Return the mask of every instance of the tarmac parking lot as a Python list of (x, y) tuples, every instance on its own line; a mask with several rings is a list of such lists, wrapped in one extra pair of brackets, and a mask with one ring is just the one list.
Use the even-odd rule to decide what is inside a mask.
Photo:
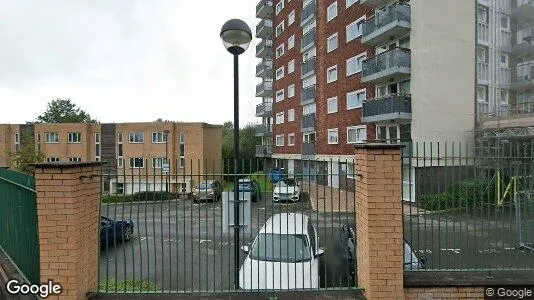
[[(133, 239), (123, 244), (111, 245), (101, 251), (100, 264), (100, 282), (110, 279), (123, 280), (149, 281), (156, 284), (159, 289), (166, 291), (216, 291), (233, 289), (234, 249), (233, 237), (222, 233), (222, 202), (196, 204), (189, 200), (172, 200), (159, 202), (115, 204), (102, 204), (101, 215), (117, 220), (130, 219), (135, 223), (135, 233)], [(320, 274), (322, 287), (347, 287), (352, 285), (347, 278), (349, 268), (341, 247), (340, 238), (341, 226), (346, 223), (354, 222), (354, 214), (326, 213), (313, 212), (307, 202), (285, 204), (273, 203), (271, 193), (266, 193), (258, 203), (252, 203), (251, 212), (251, 233), (241, 236), (240, 246), (250, 244), (256, 235), (269, 217), (278, 212), (299, 212), (307, 214), (317, 228), (319, 239), (319, 246), (325, 250), (325, 254), (322, 258)], [(240, 266), (247, 255), (240, 251)]]

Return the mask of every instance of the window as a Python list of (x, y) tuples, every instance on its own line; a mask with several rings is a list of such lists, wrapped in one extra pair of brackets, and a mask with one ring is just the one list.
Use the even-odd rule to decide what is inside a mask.
[(509, 66), (509, 59), (508, 54), (504, 53), (501, 53), (500, 56), (500, 61), (501, 67), (506, 68), (510, 67)]
[(477, 16), (478, 22), (487, 24), (488, 20), (488, 7), (482, 5), (478, 5), (477, 12)]
[(279, 80), (284, 77), (284, 66), (281, 67), (276, 70), (276, 80)]
[(289, 13), (288, 18), (288, 26), (292, 25), (295, 21), (295, 10), (293, 10), (293, 11)]
[(288, 122), (294, 122), (295, 120), (295, 109), (289, 109), (287, 115), (288, 113)]
[(144, 165), (145, 159), (143, 158), (136, 157), (138, 158), (130, 158), (129, 161), (130, 168), (144, 168)]
[(60, 161), (59, 157), (47, 157), (46, 160), (46, 162), (51, 163), (55, 162), (59, 162)]
[(118, 155), (117, 162), (117, 166), (118, 168), (122, 168), (124, 159), (123, 158), (123, 133), (118, 133), (117, 136), (117, 157)]
[(292, 74), (294, 72), (295, 68), (295, 61), (294, 59), (292, 60), (288, 63), (288, 74)]
[(19, 151), (20, 149), (20, 137), (18, 133), (15, 133), (15, 151)]
[(280, 0), (276, 5), (276, 15), (280, 13), (284, 8), (284, 0)]
[(152, 161), (153, 168), (159, 169), (162, 168), (163, 165), (168, 163), (166, 158), (165, 157), (162, 157), (158, 158), (153, 158)]
[(117, 159), (117, 167), (119, 168), (123, 168), (124, 162), (124, 158), (121, 157)]
[(477, 50), (477, 61), (483, 63), (487, 63), (488, 61), (488, 51), (487, 46), (478, 45)]
[(366, 132), (367, 134), (366, 126), (354, 126), (350, 127), (347, 127), (347, 142), (348, 144), (357, 143), (362, 143), (367, 139)]
[(119, 194), (124, 194), (124, 183), (117, 183), (116, 188), (116, 193)]
[(284, 89), (277, 91), (276, 94), (276, 102), (279, 102), (284, 100), (285, 96)]
[(303, 142), (306, 143), (314, 143), (316, 139), (316, 135), (315, 132), (311, 132), (313, 133), (304, 133), (303, 136)]
[(365, 21), (365, 16), (361, 18), (348, 25), (346, 28), (346, 42), (349, 42), (359, 37), (363, 34), (363, 24)]
[(185, 166), (185, 134), (184, 132), (180, 132), (179, 145), (179, 152), (180, 150), (179, 156), (180, 154), (179, 162), (179, 166), (180, 168), (184, 168)]
[(292, 133), (288, 135), (288, 146), (294, 146), (295, 144), (295, 135), (296, 134)]
[(303, 115), (307, 115), (309, 114), (316, 113), (316, 107), (315, 103), (311, 103), (313, 104), (310, 104), (303, 106)]
[(37, 138), (36, 147), (37, 151), (40, 151), (41, 149), (41, 134), (39, 133), (37, 134)]
[(504, 15), (502, 16), (501, 17), (501, 28), (507, 30), (509, 30), (510, 29), (509, 18), (508, 16)]
[(281, 112), (276, 114), (276, 124), (283, 124), (284, 122), (285, 117), (284, 116), (284, 112)]
[(164, 133), (166, 132), (153, 132), (152, 135), (152, 143), (165, 143), (167, 140), (167, 134)]
[(354, 164), (352, 163), (347, 163), (347, 178), (354, 179), (355, 179), (355, 174), (356, 176), (354, 169)]
[(281, 45), (276, 48), (276, 58), (278, 58), (284, 55), (284, 44), (282, 43)]
[(338, 45), (338, 34), (336, 33), (327, 38), (327, 53), (328, 53), (336, 49), (337, 49)]
[(346, 76), (350, 76), (357, 73), (362, 71), (362, 68), (363, 62), (366, 58), (366, 53), (364, 53), (357, 56), (351, 58), (346, 61)]
[(117, 142), (120, 144), (122, 144), (123, 140), (123, 135), (122, 133), (118, 133), (117, 136)]
[(295, 37), (293, 34), (292, 36), (288, 38), (288, 50), (292, 50), (290, 49), (294, 48), (295, 42)]
[(334, 98), (329, 98), (327, 101), (327, 112), (328, 114), (337, 112), (338, 110), (338, 104), (337, 97), (332, 97)]
[(277, 147), (281, 147), (284, 146), (284, 135), (276, 135), (276, 145)]
[(291, 98), (295, 96), (295, 85), (293, 84), (289, 86), (288, 87), (288, 98)]
[(144, 143), (144, 132), (133, 132), (129, 133), (129, 142), (132, 143)]
[(337, 144), (338, 142), (338, 129), (336, 128), (334, 129), (328, 129), (328, 144)]
[(477, 88), (477, 100), (480, 102), (488, 102), (487, 91), (487, 86), (485, 85), (478, 85)]
[(336, 1), (329, 6), (328, 5), (327, 12), (327, 22), (331, 21), (333, 19), (337, 16), (338, 12), (338, 10), (337, 1)]
[(346, 2), (346, 8), (348, 8), (358, 1), (359, 0), (348, 0), (344, 1)]
[(45, 133), (45, 143), (59, 143), (59, 133), (52, 133), (49, 132)]
[(100, 133), (96, 133), (94, 134), (95, 144), (95, 161), (100, 161), (101, 155)]
[(508, 104), (509, 94), (507, 90), (501, 90), (500, 93), (500, 103), (503, 104)]
[(83, 160), (79, 157), (68, 157), (68, 161), (71, 162), (80, 162)]
[(333, 66), (327, 69), (327, 83), (329, 83), (333, 82), (337, 80), (337, 65), (335, 66)]
[(69, 132), (68, 135), (68, 143), (81, 143), (81, 132)]
[(285, 29), (285, 21), (283, 21), (278, 25), (276, 27), (276, 37), (277, 37), (283, 33)]
[(363, 101), (367, 100), (366, 99), (366, 91), (367, 90), (364, 89), (356, 91), (348, 93), (347, 92), (346, 99), (347, 103), (346, 105), (348, 110), (362, 107)]

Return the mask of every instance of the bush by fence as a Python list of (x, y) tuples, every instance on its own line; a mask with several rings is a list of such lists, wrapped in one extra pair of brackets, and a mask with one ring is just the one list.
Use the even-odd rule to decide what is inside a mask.
[(179, 199), (181, 196), (181, 194), (169, 192), (161, 191), (145, 191), (141, 192), (138, 192), (131, 195), (110, 195), (102, 197), (102, 203), (119, 203), (126, 202), (147, 201), (157, 201), (175, 199)]

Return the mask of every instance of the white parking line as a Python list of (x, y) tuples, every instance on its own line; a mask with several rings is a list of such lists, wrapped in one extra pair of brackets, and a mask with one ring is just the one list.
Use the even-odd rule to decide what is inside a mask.
[(442, 247), (441, 251), (449, 251), (453, 252), (457, 254), (460, 254), (461, 249), (457, 248), (451, 248), (443, 249)]

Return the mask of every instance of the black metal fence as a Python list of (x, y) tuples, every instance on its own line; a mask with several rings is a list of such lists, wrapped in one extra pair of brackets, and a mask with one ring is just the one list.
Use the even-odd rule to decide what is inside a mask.
[[(231, 291), (237, 287), (242, 290), (293, 290), (356, 289), (355, 221), (354, 166), (352, 161), (341, 161), (317, 163), (313, 161), (294, 161), (282, 170), (266, 159), (240, 164), (251, 166), (237, 174), (222, 174), (223, 165), (231, 165), (230, 161), (189, 161), (180, 166), (180, 160), (168, 166), (149, 158), (143, 162), (134, 160), (135, 169), (129, 166), (103, 171), (102, 180), (110, 183), (103, 185), (101, 211), (102, 216), (100, 265), (99, 272), (99, 293), (141, 292), (145, 293)], [(235, 204), (240, 206), (240, 232), (238, 245), (233, 232), (234, 219), (233, 213)], [(233, 202), (233, 182), (236, 175), (239, 181), (240, 202)], [(328, 174), (317, 172), (328, 164), (332, 165)], [(236, 270), (233, 264), (237, 258), (240, 268)], [(238, 257), (234, 253), (236, 248), (240, 249)], [(233, 279), (238, 273), (239, 284)]]

